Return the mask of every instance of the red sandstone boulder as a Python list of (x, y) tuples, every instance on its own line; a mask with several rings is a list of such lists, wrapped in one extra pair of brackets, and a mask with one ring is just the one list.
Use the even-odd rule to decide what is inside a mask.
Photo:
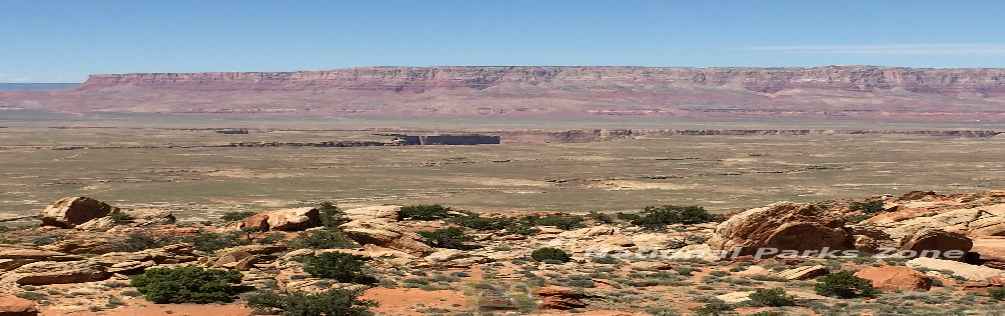
[(869, 267), (856, 272), (855, 276), (868, 280), (872, 283), (873, 287), (883, 290), (896, 291), (925, 291), (929, 290), (932, 284), (932, 279), (922, 273), (908, 267), (898, 266), (883, 266), (879, 267)]
[(320, 214), (319, 209), (311, 207), (304, 207), (300, 208), (295, 208), (270, 211), (256, 214), (249, 217), (242, 221), (239, 225), (242, 228), (253, 228), (262, 231), (274, 230), (287, 231), (297, 231), (319, 226), (321, 225)]
[(853, 249), (853, 242), (850, 234), (844, 227), (844, 222), (841, 217), (819, 209), (816, 205), (786, 202), (780, 202), (765, 207), (751, 209), (735, 215), (718, 225), (708, 243), (714, 249), (731, 251), (737, 247), (741, 248), (740, 255), (753, 254), (759, 248), (777, 248), (781, 250), (819, 250), (826, 247), (830, 249)]
[(23, 299), (13, 296), (4, 295), (0, 297), (0, 316), (33, 316), (38, 315), (39, 311), (35, 303), (29, 300)]
[(920, 252), (925, 251), (937, 251), (941, 254), (947, 251), (955, 250), (964, 253), (971, 250), (973, 246), (973, 241), (968, 237), (959, 233), (933, 229), (925, 229), (917, 232), (902, 241), (902, 249)]
[(89, 221), (93, 219), (104, 217), (118, 209), (98, 200), (86, 197), (68, 197), (59, 200), (46, 208), (41, 213), (41, 219), (44, 226), (53, 226), (65, 228), (71, 228)]
[(537, 294), (541, 299), (540, 309), (549, 309), (566, 310), (585, 307), (588, 305), (582, 300), (593, 296), (577, 291), (571, 288), (555, 286), (547, 286), (538, 289)]

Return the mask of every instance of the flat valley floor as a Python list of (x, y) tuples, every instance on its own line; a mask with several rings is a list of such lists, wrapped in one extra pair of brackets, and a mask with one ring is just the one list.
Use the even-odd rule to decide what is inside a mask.
[(660, 204), (699, 205), (719, 212), (760, 206), (778, 201), (812, 201), (903, 193), (914, 190), (973, 191), (1005, 187), (1005, 137), (968, 138), (892, 135), (726, 136), (677, 136), (655, 139), (631, 139), (584, 143), (513, 144), (466, 146), (412, 146), (337, 148), (280, 146), (276, 147), (211, 147), (238, 142), (308, 142), (388, 139), (370, 130), (317, 131), (285, 129), (255, 130), (245, 135), (223, 135), (211, 130), (143, 127), (57, 128), (43, 124), (9, 124), (0, 130), (0, 218), (32, 214), (62, 196), (89, 196), (123, 207), (172, 209), (183, 220), (212, 220), (226, 211), (255, 211), (332, 201), (344, 206), (387, 204), (439, 203), (467, 210), (513, 212), (558, 210), (565, 211), (627, 211)]

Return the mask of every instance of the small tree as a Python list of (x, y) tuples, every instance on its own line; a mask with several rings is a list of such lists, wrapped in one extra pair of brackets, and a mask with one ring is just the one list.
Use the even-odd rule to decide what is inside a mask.
[(816, 292), (821, 295), (842, 298), (870, 297), (875, 295), (877, 292), (873, 287), (870, 281), (856, 276), (851, 272), (847, 271), (842, 271), (819, 278), (815, 288)]
[(360, 299), (361, 292), (351, 290), (335, 288), (321, 293), (310, 294), (297, 292), (293, 293), (280, 293), (268, 292), (250, 296), (247, 301), (248, 306), (263, 314), (278, 311), (285, 316), (314, 316), (318, 315), (341, 316), (368, 316), (374, 314), (368, 309), (378, 305), (373, 301)]
[(465, 243), (471, 240), (465, 233), (463, 229), (456, 227), (449, 227), (431, 231), (417, 233), (423, 237), (425, 243), (433, 247), (465, 250), (473, 248), (473, 247)]
[(398, 214), (398, 220), (435, 220), (448, 218), (453, 216), (451, 209), (438, 204), (427, 205), (422, 204), (420, 205), (411, 205), (402, 207)]
[(205, 269), (200, 267), (189, 266), (174, 268), (151, 268), (131, 279), (131, 286), (136, 287), (149, 301), (160, 304), (167, 303), (194, 303), (229, 302), (233, 301), (233, 296), (239, 291), (233, 286), (241, 281), (241, 273), (233, 270), (225, 270)]
[(532, 252), (531, 256), (535, 261), (544, 262), (552, 262), (563, 263), (567, 262), (571, 260), (571, 256), (563, 250), (555, 248), (547, 247), (543, 247), (545, 248), (540, 248)]
[(751, 304), (755, 306), (775, 307), (790, 306), (795, 305), (795, 300), (793, 296), (787, 294), (783, 288), (774, 288), (772, 289), (757, 289), (754, 293), (750, 294)]
[(304, 267), (304, 271), (316, 277), (334, 279), (339, 282), (346, 283), (373, 284), (376, 280), (373, 277), (366, 275), (364, 270), (366, 257), (351, 254), (336, 252), (328, 252), (316, 256), (306, 257), (303, 261)]

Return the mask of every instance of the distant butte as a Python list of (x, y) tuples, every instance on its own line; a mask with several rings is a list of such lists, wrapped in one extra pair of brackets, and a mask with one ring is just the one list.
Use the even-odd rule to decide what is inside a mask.
[(712, 118), (824, 118), (935, 121), (1005, 121), (1005, 69), (930, 69), (863, 66), (834, 66), (807, 68), (667, 68), (645, 67), (371, 67), (320, 71), (268, 72), (155, 73), (93, 75), (76, 90), (48, 92), (0, 92), (0, 109), (29, 109), (64, 112), (271, 113), (381, 117), (591, 117), (602, 116)]

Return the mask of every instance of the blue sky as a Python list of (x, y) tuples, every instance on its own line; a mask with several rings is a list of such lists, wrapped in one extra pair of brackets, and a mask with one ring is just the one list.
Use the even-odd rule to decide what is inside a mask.
[(928, 67), (1005, 67), (1005, 1), (814, 1), (707, 1), (472, 0), (358, 1), (192, 1), (182, 0), (160, 1), (42, 1), (0, 0), (0, 82), (70, 82), (84, 80), (89, 73), (224, 71), (280, 71), (380, 65), (629, 65), (652, 66), (806, 66), (840, 64), (859, 64)]

